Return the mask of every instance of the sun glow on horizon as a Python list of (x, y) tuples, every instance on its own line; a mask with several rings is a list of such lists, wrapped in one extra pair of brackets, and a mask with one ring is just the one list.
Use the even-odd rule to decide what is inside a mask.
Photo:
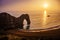
[(48, 7), (48, 3), (44, 3), (43, 7), (44, 5), (44, 8), (46, 8)]
[(43, 26), (44, 28), (47, 22), (47, 13), (48, 3), (44, 3), (43, 8), (44, 6), (44, 10), (43, 19)]

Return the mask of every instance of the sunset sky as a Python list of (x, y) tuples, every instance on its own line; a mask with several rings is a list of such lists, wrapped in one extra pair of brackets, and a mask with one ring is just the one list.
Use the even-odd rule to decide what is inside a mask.
[[(27, 10), (27, 11), (30, 11), (31, 10), (32, 11), (32, 10), (41, 10), (44, 9), (44, 5), (45, 3), (48, 4), (48, 8), (47, 8), (48, 10), (59, 10), (59, 6), (60, 4), (59, 3), (60, 3), (60, 1), (59, 0), (8, 0), (8, 1), (7, 0), (0, 1), (2, 3), (2, 5), (4, 5), (4, 9), (6, 5), (6, 9), (11, 8), (11, 9), (9, 9), (10, 11), (12, 8), (13, 10), (15, 9), (15, 10), (18, 10), (19, 11), (19, 10), (25, 10), (26, 11)], [(14, 9), (13, 8), (14, 8)]]

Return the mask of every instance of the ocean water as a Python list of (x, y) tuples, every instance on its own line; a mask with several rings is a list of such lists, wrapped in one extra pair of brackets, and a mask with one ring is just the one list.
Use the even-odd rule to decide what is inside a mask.
[[(46, 17), (43, 10), (43, 12), (33, 11), (29, 11), (31, 12), (27, 12), (25, 13), (29, 14), (30, 19), (31, 23), (30, 25), (30, 29), (43, 29), (53, 27), (59, 25), (60, 25), (60, 13), (56, 12), (58, 13), (54, 12), (52, 12), (48, 13), (50, 12), (46, 13)], [(5, 11), (8, 13), (13, 16), (18, 17), (24, 12), (14, 11)], [(25, 23), (24, 29), (27, 23), (25, 20), (24, 25)], [(1, 11), (0, 10), (0, 12), (1, 12)]]
[(43, 13), (39, 12), (34, 12), (36, 13), (30, 13), (31, 23), (31, 29), (41, 29), (53, 27), (59, 25), (60, 25), (60, 13), (56, 12), (58, 13), (54, 12), (48, 13), (46, 15), (48, 16), (44, 17), (44, 13), (42, 12)]

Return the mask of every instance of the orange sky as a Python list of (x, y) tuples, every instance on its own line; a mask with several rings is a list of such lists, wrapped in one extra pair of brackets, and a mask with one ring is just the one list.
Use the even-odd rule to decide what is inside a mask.
[(14, 10), (15, 12), (15, 10), (19, 11), (20, 10), (28, 11), (32, 10), (30, 11), (35, 10), (43, 10), (43, 4), (46, 3), (49, 5), (47, 9), (50, 10), (59, 10), (59, 1), (55, 0), (36, 0), (32, 1), (24, 3), (19, 3), (19, 2), (12, 5), (9, 5), (5, 7), (6, 6), (2, 7), (7, 9), (5, 10)]

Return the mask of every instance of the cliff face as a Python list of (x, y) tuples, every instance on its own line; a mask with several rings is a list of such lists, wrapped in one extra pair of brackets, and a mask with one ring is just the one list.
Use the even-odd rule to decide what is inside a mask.
[[(24, 27), (23, 21), (26, 20), (28, 26), (30, 26), (30, 19), (28, 14), (23, 14), (17, 18), (13, 16), (12, 16), (9, 14), (5, 12), (1, 12), (3, 13), (0, 13), (0, 30), (4, 30), (15, 29), (19, 29), (17, 28), (22, 29), (23, 29), (23, 25)], [(30, 27), (26, 28), (29, 29), (29, 28)]]
[(11, 28), (15, 27), (15, 22), (16, 18), (7, 13), (0, 13), (0, 30), (7, 29), (13, 29)]

